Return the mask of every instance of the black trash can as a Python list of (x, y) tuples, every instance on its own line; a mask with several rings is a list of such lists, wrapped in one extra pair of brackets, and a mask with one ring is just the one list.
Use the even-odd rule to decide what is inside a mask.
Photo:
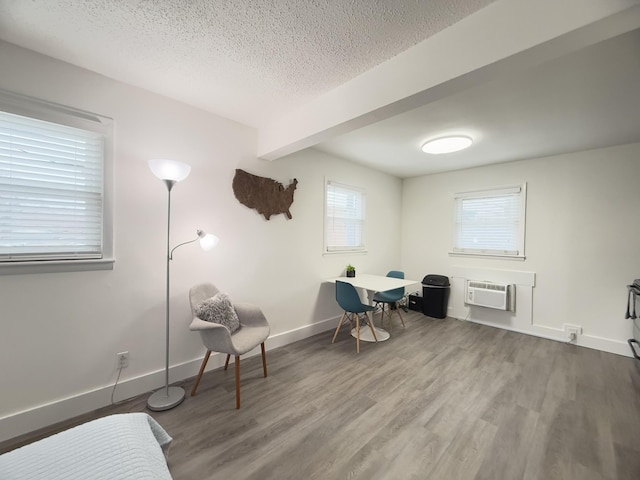
[(447, 276), (431, 274), (425, 276), (422, 282), (423, 290), (422, 301), (424, 314), (430, 317), (443, 319), (447, 316), (448, 301), (450, 290), (450, 282)]

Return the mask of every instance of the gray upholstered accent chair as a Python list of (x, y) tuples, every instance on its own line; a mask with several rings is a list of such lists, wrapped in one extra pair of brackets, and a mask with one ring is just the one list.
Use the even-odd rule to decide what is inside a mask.
[(224, 326), (217, 323), (206, 321), (197, 317), (196, 312), (199, 305), (206, 300), (216, 295), (219, 291), (212, 283), (203, 283), (190, 288), (189, 296), (193, 319), (190, 326), (190, 330), (199, 332), (203, 343), (207, 349), (197, 378), (191, 392), (194, 397), (211, 352), (227, 353), (224, 370), (227, 370), (231, 354), (235, 356), (236, 408), (240, 409), (240, 356), (260, 345), (261, 347), (264, 378), (267, 377), (267, 369), (264, 343), (270, 332), (270, 327), (264, 315), (258, 307), (247, 304), (237, 304), (233, 305), (240, 322), (240, 327), (233, 334)]

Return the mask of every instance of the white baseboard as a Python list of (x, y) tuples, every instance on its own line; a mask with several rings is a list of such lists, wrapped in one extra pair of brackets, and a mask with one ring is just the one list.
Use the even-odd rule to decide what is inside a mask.
[[(610, 353), (616, 354), (628, 357), (632, 356), (628, 343), (599, 337), (581, 334), (573, 344)], [(531, 325), (531, 329), (519, 329), (508, 326), (495, 324), (478, 320), (457, 318), (457, 320), (471, 322), (511, 331), (567, 343), (563, 331), (537, 325)]]
[[(110, 405), (113, 385), (108, 385), (103, 387), (41, 405), (0, 418), (0, 442), (43, 428), (95, 410)], [(160, 370), (136, 377), (123, 380), (119, 382), (115, 391), (114, 402), (134, 397), (155, 390), (164, 386), (165, 370)], [(271, 336), (266, 340), (266, 350), (280, 347), (334, 328), (339, 317), (335, 317)], [(197, 375), (201, 365), (203, 356), (199, 357), (190, 361), (170, 367), (169, 377), (171, 384)], [(226, 356), (222, 354), (216, 353), (211, 355), (206, 371), (213, 370), (223, 366)], [(252, 356), (260, 353), (261, 349), (257, 348), (249, 352), (244, 356)]]

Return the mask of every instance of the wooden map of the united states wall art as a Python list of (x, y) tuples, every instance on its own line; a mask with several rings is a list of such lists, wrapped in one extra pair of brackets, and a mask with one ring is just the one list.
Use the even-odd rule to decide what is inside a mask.
[(232, 185), (234, 193), (239, 202), (247, 207), (255, 209), (258, 213), (264, 216), (266, 220), (270, 220), (270, 216), (282, 213), (286, 215), (288, 219), (292, 218), (290, 211), (290, 207), (293, 202), (294, 192), (298, 182), (296, 178), (285, 188), (283, 184), (272, 179), (251, 174), (240, 169), (236, 169)]

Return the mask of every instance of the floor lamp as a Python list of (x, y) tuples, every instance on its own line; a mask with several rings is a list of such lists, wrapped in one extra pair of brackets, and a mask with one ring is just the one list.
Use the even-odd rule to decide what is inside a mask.
[(164, 181), (168, 190), (167, 231), (166, 283), (166, 346), (165, 387), (153, 393), (147, 400), (147, 407), (153, 411), (161, 411), (173, 408), (181, 403), (186, 396), (183, 387), (169, 386), (169, 337), (170, 315), (170, 263), (174, 251), (179, 247), (199, 240), (203, 250), (208, 250), (214, 247), (218, 242), (218, 238), (211, 234), (207, 234), (201, 230), (197, 230), (197, 237), (192, 240), (179, 244), (172, 249), (170, 247), (171, 190), (175, 183), (183, 180), (189, 175), (191, 167), (185, 163), (171, 160), (159, 159), (151, 159), (149, 163), (149, 167), (156, 177)]

